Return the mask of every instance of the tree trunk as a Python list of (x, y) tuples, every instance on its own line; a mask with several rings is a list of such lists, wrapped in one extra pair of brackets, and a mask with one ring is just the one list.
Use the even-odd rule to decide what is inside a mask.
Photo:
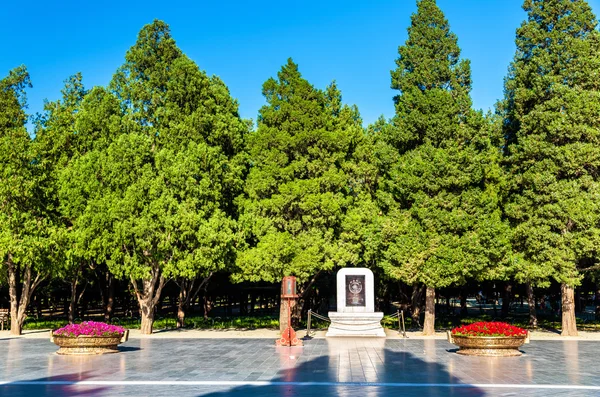
[(11, 326), (10, 335), (21, 335), (23, 326), (26, 316), (26, 311), (33, 293), (39, 284), (44, 279), (38, 274), (32, 281), (32, 269), (29, 264), (24, 268), (23, 279), (19, 283), (20, 273), (20, 266), (13, 262), (12, 254), (8, 252), (6, 266), (7, 264), (11, 318)]
[(507, 317), (509, 314), (510, 305), (512, 294), (512, 285), (508, 282), (505, 286), (502, 304), (501, 313), (502, 317)]
[(68, 318), (68, 320), (69, 324), (73, 324), (74, 322), (76, 306), (77, 286), (78, 280), (78, 275), (75, 275), (71, 282), (71, 297), (69, 305)]
[(527, 297), (529, 309), (529, 325), (530, 327), (537, 328), (537, 321), (536, 304), (535, 299), (534, 290), (531, 284), (529, 282), (527, 285)]
[(425, 310), (425, 315), (423, 331), (423, 335), (435, 335), (435, 289), (431, 287), (426, 287)]
[(391, 299), (389, 291), (388, 291), (386, 287), (386, 291), (384, 295), (383, 302), (383, 308), (385, 312), (391, 312)]
[(142, 288), (139, 288), (137, 280), (131, 279), (132, 284), (141, 310), (141, 333), (147, 335), (151, 334), (154, 320), (155, 308), (158, 303), (161, 296), (161, 293), (166, 281), (157, 265), (155, 264), (152, 269), (150, 279), (142, 280), (141, 282)]
[(111, 273), (107, 272), (106, 276), (107, 288), (107, 295), (106, 302), (104, 310), (104, 320), (108, 323), (111, 319), (113, 314), (114, 300), (115, 291), (114, 284), (114, 279)]
[(208, 316), (210, 311), (212, 307), (212, 305), (208, 295), (206, 291), (203, 296), (203, 309), (204, 319), (207, 320), (208, 320)]
[(21, 335), (22, 323), (19, 318), (18, 291), (18, 276), (19, 276), (17, 267), (12, 260), (12, 256), (9, 252), (7, 264), (8, 276), (9, 291), (11, 314), (11, 327), (10, 334), (15, 335)]
[(69, 303), (68, 322), (71, 324), (73, 324), (76, 313), (77, 305), (83, 294), (85, 290), (85, 286), (80, 296), (77, 296), (77, 290), (80, 273), (83, 271), (83, 265), (80, 265), (77, 269), (71, 281), (71, 298)]
[[(185, 313), (190, 307), (190, 303), (194, 301), (202, 289), (206, 298), (206, 294), (208, 283), (213, 273), (211, 272), (197, 285), (196, 284), (199, 279), (197, 278), (190, 280), (183, 278), (179, 279), (178, 284), (180, 288), (177, 306), (177, 328), (183, 328), (185, 325)], [(208, 316), (208, 312), (206, 309), (206, 299), (205, 300), (205, 320)]]
[[(312, 287), (315, 283), (321, 274), (323, 270), (319, 270), (307, 284), (302, 286), (301, 290), (298, 290), (299, 298), (296, 302), (295, 306), (295, 310), (292, 315), (299, 320), (303, 318), (307, 318), (308, 310), (311, 309), (311, 299), (315, 291)], [(297, 317), (299, 308), (299, 318)], [(296, 306), (300, 304), (302, 306)]]
[(177, 317), (176, 328), (181, 328), (185, 327), (185, 311), (186, 313), (185, 306), (181, 301), (179, 301), (177, 307)]
[[(89, 304), (88, 300), (84, 298), (82, 301), (81, 298), (82, 297), (85, 290), (80, 293), (80, 296), (77, 302), (77, 304), (79, 304), (79, 309), (80, 316), (79, 317), (83, 320), (85, 320), (87, 316), (88, 308), (88, 304)], [(80, 305), (79, 303), (81, 300), (81, 304)]]
[(42, 299), (39, 295), (35, 295), (34, 298), (35, 305), (36, 311), (36, 319), (41, 319), (42, 315), (42, 306), (43, 304)]
[(244, 315), (242, 316), (248, 315), (248, 295), (247, 293), (242, 291), (240, 298), (240, 316)]
[(574, 288), (563, 283), (561, 286), (562, 310), (562, 329), (561, 336), (577, 336), (578, 334), (576, 324), (575, 314), (574, 295)]
[(461, 291), (460, 300), (460, 304), (461, 308), (460, 311), (461, 315), (467, 316), (468, 314), (467, 300), (467, 296), (466, 289), (463, 288)]
[(185, 309), (187, 305), (189, 292), (189, 287), (190, 282), (184, 279), (180, 281), (180, 285), (179, 298), (177, 304), (177, 315), (176, 328), (183, 328), (185, 325)]
[(412, 307), (411, 317), (413, 322), (417, 327), (420, 326), (420, 319), (421, 307), (422, 307), (421, 303), (424, 286), (414, 285), (413, 288), (411, 298), (411, 309)]
[(62, 299), (61, 297), (61, 304), (63, 308), (63, 314), (66, 316), (68, 316), (68, 311), (69, 303), (67, 297), (63, 297)]
[(147, 300), (139, 301), (142, 316), (141, 317), (141, 323), (140, 330), (142, 334), (147, 335), (152, 334), (153, 328), (154, 315), (154, 311), (156, 304), (151, 301), (153, 300), (149, 299)]
[(308, 310), (311, 309), (311, 300), (313, 296), (312, 292), (304, 296), (297, 303), (296, 311), (299, 311), (299, 321), (303, 318), (307, 318), (308, 314)]
[(229, 317), (233, 316), (232, 315), (232, 305), (231, 301), (232, 299), (230, 294), (229, 294), (225, 297), (226, 301), (226, 315)]
[(598, 285), (599, 284), (596, 284), (596, 288), (594, 300), (595, 310), (595, 318), (596, 320), (600, 319), (600, 289)]

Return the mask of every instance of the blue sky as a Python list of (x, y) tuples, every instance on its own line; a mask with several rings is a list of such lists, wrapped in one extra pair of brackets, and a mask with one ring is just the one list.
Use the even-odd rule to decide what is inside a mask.
[[(265, 80), (276, 73), (289, 56), (297, 62), (304, 77), (321, 89), (335, 78), (346, 103), (357, 104), (366, 125), (381, 116), (391, 117), (394, 111), (392, 99), (394, 91), (390, 89), (390, 70), (394, 68), (398, 48), (406, 39), (410, 18), (416, 7), (414, 0), (365, 0), (245, 1), (157, 1), (153, 0), (103, 1), (34, 1), (25, 3), (11, 2), (3, 5), (0, 14), (0, 31), (2, 55), (0, 59), (0, 75), (4, 76), (14, 67), (24, 63), (29, 69), (34, 87), (28, 93), (29, 113), (41, 112), (44, 99), (59, 99), (63, 81), (69, 76), (81, 70), (86, 87), (107, 84), (142, 26), (157, 18), (168, 22), (179, 47), (207, 73), (219, 75), (229, 87), (234, 97), (238, 99), (242, 117), (256, 119), (257, 111), (264, 103), (260, 88)], [(515, 30), (526, 16), (521, 8), (522, 0), (437, 0), (449, 21), (452, 29), (458, 36), (463, 57), (470, 58), (472, 65), (474, 107), (480, 109), (490, 109), (503, 92), (503, 79), (514, 53)], [(595, 13), (600, 13), (600, 0), (589, 0)]]

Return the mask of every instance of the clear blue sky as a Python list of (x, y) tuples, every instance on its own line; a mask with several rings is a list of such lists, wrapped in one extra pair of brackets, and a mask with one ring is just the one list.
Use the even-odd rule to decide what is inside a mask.
[[(393, 92), (390, 88), (390, 70), (394, 68), (398, 46), (405, 42), (411, 14), (416, 10), (415, 0), (368, 0), (236, 1), (158, 1), (154, 0), (52, 1), (35, 0), (30, 2), (5, 2), (0, 11), (0, 31), (2, 55), (0, 59), (0, 75), (4, 76), (14, 67), (24, 63), (30, 71), (33, 87), (28, 94), (30, 114), (41, 111), (44, 99), (59, 99), (63, 81), (69, 76), (81, 70), (86, 87), (107, 84), (115, 70), (123, 61), (125, 52), (134, 42), (141, 27), (158, 17), (170, 24), (173, 36), (182, 50), (209, 74), (219, 75), (229, 87), (234, 97), (238, 99), (242, 117), (256, 119), (257, 111), (265, 103), (261, 93), (262, 82), (274, 75), (290, 56), (297, 62), (305, 78), (321, 89), (335, 78), (346, 103), (357, 104), (366, 124), (374, 121), (382, 114), (387, 118), (393, 116)], [(503, 93), (503, 79), (514, 53), (515, 30), (525, 18), (521, 0), (437, 0), (449, 21), (452, 29), (458, 36), (463, 57), (470, 58), (472, 65), (474, 107), (488, 110)], [(589, 0), (596, 14), (600, 13), (600, 0)]]

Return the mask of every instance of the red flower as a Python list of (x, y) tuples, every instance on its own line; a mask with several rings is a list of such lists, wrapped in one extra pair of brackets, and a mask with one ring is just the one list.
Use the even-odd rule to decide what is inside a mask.
[(452, 335), (465, 336), (527, 336), (527, 330), (501, 322), (477, 322), (469, 325), (457, 327), (452, 330)]

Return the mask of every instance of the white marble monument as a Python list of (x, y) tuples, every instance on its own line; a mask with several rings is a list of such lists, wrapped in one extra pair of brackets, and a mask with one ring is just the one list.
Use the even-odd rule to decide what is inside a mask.
[(331, 322), (326, 335), (328, 337), (340, 336), (385, 337), (385, 333), (380, 323), (383, 317), (383, 312), (374, 312), (374, 279), (372, 271), (366, 268), (343, 268), (337, 272), (337, 312), (329, 312), (329, 318)]

